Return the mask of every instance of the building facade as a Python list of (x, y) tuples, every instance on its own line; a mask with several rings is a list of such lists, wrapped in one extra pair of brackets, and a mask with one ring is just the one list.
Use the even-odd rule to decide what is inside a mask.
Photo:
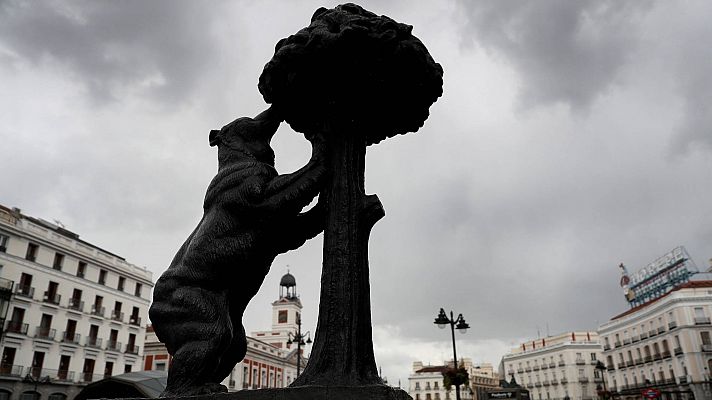
[[(232, 392), (246, 389), (279, 388), (288, 386), (297, 377), (297, 345), (288, 343), (290, 334), (296, 331), (302, 308), (301, 303), (296, 293), (296, 282), (293, 276), (288, 273), (280, 280), (280, 295), (278, 300), (272, 303), (272, 330), (268, 331), (253, 332), (251, 336), (247, 336), (247, 352), (245, 358), (234, 367), (230, 374), (222, 383)], [(170, 356), (166, 348), (158, 339), (150, 326), (146, 330), (144, 362), (144, 370), (168, 370), (170, 366)], [(299, 357), (302, 370), (307, 362), (306, 357)], [(304, 345), (300, 350), (304, 352)]]
[(112, 375), (140, 369), (145, 333), (143, 323), (147, 318), (152, 281), (152, 273), (144, 268), (130, 264), (124, 259), (80, 239), (78, 235), (58, 225), (22, 214), (19, 209), (0, 207), (0, 276), (11, 283), (11, 296), (8, 303), (0, 348), (0, 400), (60, 400), (73, 397), (85, 384)]
[(648, 389), (660, 390), (663, 399), (712, 399), (710, 383), (712, 367), (712, 281), (688, 281), (661, 297), (640, 305), (614, 317), (598, 329), (602, 339), (606, 369), (606, 382), (608, 389), (618, 394), (620, 399), (638, 399), (642, 391)]
[[(423, 365), (422, 361), (413, 362), (413, 371), (409, 376), (408, 393), (415, 400), (445, 400), (456, 399), (454, 386), (448, 391), (443, 385), (443, 374), (454, 367), (454, 362), (450, 361), (441, 365)], [(485, 400), (487, 390), (499, 388), (499, 377), (490, 363), (473, 364), (470, 358), (463, 358), (457, 362), (466, 369), (469, 375), (470, 383), (467, 387), (460, 386), (461, 400)]]
[(502, 358), (502, 364), (506, 376), (515, 376), (517, 382), (528, 389), (533, 400), (562, 400), (566, 398), (573, 400), (594, 400), (597, 396), (596, 386), (601, 384), (603, 379), (600, 371), (595, 368), (602, 355), (602, 349), (597, 332), (576, 331), (525, 342)]

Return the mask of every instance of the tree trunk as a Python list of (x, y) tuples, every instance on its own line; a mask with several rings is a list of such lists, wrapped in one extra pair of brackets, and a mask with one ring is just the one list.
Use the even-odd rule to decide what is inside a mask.
[(292, 386), (314, 385), (337, 386), (353, 386), (383, 383), (378, 374), (373, 353), (368, 260), (368, 241), (371, 228), (385, 213), (376, 195), (365, 196), (364, 177), (366, 142), (365, 137), (352, 130), (337, 132), (332, 127), (325, 132), (328, 138), (327, 163), (332, 176), (320, 195), (327, 200), (327, 211), (324, 235), (323, 263), (318, 323), (314, 343), (308, 365)]

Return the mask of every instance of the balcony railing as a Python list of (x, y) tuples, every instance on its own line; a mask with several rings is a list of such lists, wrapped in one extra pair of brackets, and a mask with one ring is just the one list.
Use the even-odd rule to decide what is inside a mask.
[(64, 331), (63, 334), (62, 338), (62, 342), (67, 343), (76, 344), (78, 345), (80, 341), (80, 334), (74, 333), (75, 332), (70, 332)]
[(670, 358), (671, 356), (671, 354), (669, 350), (664, 350), (662, 353), (662, 357), (665, 358)]
[(648, 336), (651, 337), (655, 336), (657, 335), (657, 331), (655, 329), (651, 329), (653, 330), (648, 331)]
[(594, 376), (594, 382), (597, 383), (601, 383), (603, 380), (604, 379), (600, 376)]
[(585, 365), (585, 360), (581, 359), (576, 359), (575, 361), (576, 365)]
[(524, 369), (523, 371), (523, 368), (518, 368), (517, 371), (517, 373), (523, 373)]
[(578, 380), (581, 383), (587, 383), (589, 381), (588, 377), (579, 377)]
[(549, 368), (555, 368), (556, 366), (556, 365), (553, 361), (548, 364)]
[(13, 333), (18, 334), (27, 335), (28, 329), (28, 325), (27, 323), (23, 323), (20, 321), (14, 321), (10, 320), (12, 321), (8, 321), (6, 331), (9, 333)]
[(627, 361), (626, 362), (626, 367), (630, 367), (634, 366), (634, 364), (633, 360), (629, 360)]
[(655, 353), (653, 357), (654, 360), (659, 361), (657, 360), (662, 360), (662, 355), (659, 353)]
[(14, 376), (18, 377), (22, 376), (23, 367), (19, 365), (4, 364), (0, 364), (0, 376)]
[(640, 341), (640, 336), (636, 335), (634, 336), (633, 336), (631, 340), (632, 340), (633, 343), (635, 343), (639, 341)]
[(614, 347), (619, 348), (617, 347), (621, 347), (621, 342), (619, 341), (615, 341), (614, 343)]
[(644, 363), (642, 358), (639, 358), (635, 359), (635, 365), (642, 365)]
[(563, 366), (567, 365), (564, 363), (566, 362), (562, 360), (558, 362), (558, 366)]
[(54, 340), (54, 339), (56, 335), (56, 329), (51, 329), (47, 327), (37, 327), (35, 333), (35, 338), (38, 339), (50, 340)]
[(640, 336), (641, 340), (646, 339), (648, 338), (648, 334), (644, 332), (641, 332)]
[(129, 319), (129, 323), (130, 325), (141, 326), (141, 318), (137, 316), (132, 315)]
[(608, 364), (607, 363), (606, 368), (608, 371), (613, 371), (615, 369), (613, 364)]
[(606, 351), (611, 349), (611, 348), (610, 344), (604, 344), (603, 348), (605, 352)]
[(547, 369), (548, 369), (548, 364), (542, 364), (541, 367), (542, 370)]
[(60, 305), (61, 295), (47, 291), (44, 292), (43, 301), (46, 303), (54, 304), (55, 305)]
[(106, 350), (109, 351), (115, 351), (120, 352), (121, 347), (121, 343), (120, 342), (112, 341), (108, 341), (107, 344)]
[(712, 344), (702, 344), (701, 347), (702, 351), (705, 352), (712, 352)]
[(550, 382), (552, 386), (558, 386), (559, 382), (558, 380), (554, 379)]
[(623, 345), (627, 345), (631, 343), (631, 339), (627, 338), (626, 337), (623, 341)]
[(532, 369), (534, 370), (532, 371), (536, 371), (540, 370), (540, 367), (538, 365), (534, 365)]
[(89, 347), (97, 348), (101, 348), (102, 342), (102, 338), (87, 336), (85, 345)]
[(531, 367), (526, 367), (525, 370), (527, 372), (531, 372)]
[(535, 382), (535, 387), (540, 387), (542, 386), (541, 382)]
[(560, 379), (560, 383), (562, 384), (566, 384), (568, 383), (568, 379), (564, 377)]
[(665, 328), (662, 326), (657, 328), (657, 333), (660, 334), (664, 333), (665, 332)]
[(83, 372), (79, 374), (80, 378), (80, 381), (84, 383), (88, 383), (104, 379), (105, 377), (104, 375), (94, 374), (90, 372)]
[(683, 353), (683, 351), (681, 347), (676, 347), (675, 349), (674, 347), (674, 351), (673, 349), (675, 355), (679, 355)]
[(31, 298), (33, 298), (34, 294), (35, 288), (28, 285), (17, 285), (15, 289), (15, 295), (20, 296)]
[(130, 344), (126, 346), (126, 353), (138, 355), (139, 353), (139, 346), (135, 345), (130, 345)]
[(70, 298), (68, 304), (68, 308), (74, 310), (78, 311), (83, 312), (84, 306), (84, 302), (82, 301), (78, 298)]
[(695, 325), (705, 325), (710, 324), (710, 318), (708, 317), (695, 317), (694, 320)]
[(678, 378), (678, 382), (681, 384), (685, 384), (689, 381), (687, 376), (681, 376)]
[(676, 328), (677, 326), (677, 325), (676, 321), (672, 321), (668, 323), (668, 328), (671, 330)]
[(104, 317), (105, 313), (105, 307), (99, 306), (97, 306), (96, 304), (92, 306), (91, 313), (93, 315)]
[(123, 322), (124, 317), (124, 313), (116, 310), (113, 310), (111, 314), (111, 319), (117, 321)]
[(550, 386), (550, 382), (548, 380), (544, 380), (543, 382), (542, 380), (542, 385), (545, 386)]
[(620, 369), (626, 368), (626, 366), (624, 362), (620, 362), (617, 364), (617, 368)]
[(653, 357), (651, 356), (645, 356), (644, 358), (644, 362), (647, 363), (651, 362), (653, 361)]

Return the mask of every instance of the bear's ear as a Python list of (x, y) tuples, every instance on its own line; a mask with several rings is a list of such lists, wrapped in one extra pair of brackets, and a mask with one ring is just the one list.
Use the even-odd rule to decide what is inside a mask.
[(220, 130), (211, 130), (209, 136), (209, 140), (210, 146), (215, 146), (219, 144), (220, 143), (220, 139), (219, 134), (220, 134)]

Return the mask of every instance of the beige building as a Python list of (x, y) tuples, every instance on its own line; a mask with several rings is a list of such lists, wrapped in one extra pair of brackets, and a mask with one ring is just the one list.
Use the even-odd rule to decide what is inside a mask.
[(712, 368), (712, 281), (692, 281), (681, 285), (661, 297), (640, 305), (614, 317), (598, 329), (603, 342), (605, 364), (607, 368), (607, 389), (620, 393), (620, 399), (639, 399), (641, 391), (647, 389), (656, 389), (661, 391), (664, 399), (712, 399), (710, 384), (710, 372)]
[[(452, 359), (448, 362), (441, 365), (423, 365), (422, 361), (417, 361), (413, 363), (413, 371), (409, 377), (408, 393), (415, 400), (448, 400), (456, 398), (454, 386), (448, 392), (443, 385), (443, 373), (454, 367)], [(499, 378), (492, 365), (488, 363), (478, 364), (473, 364), (470, 358), (464, 358), (457, 361), (460, 365), (464, 366), (468, 373), (470, 378), (470, 383), (469, 387), (460, 386), (461, 399), (466, 400), (485, 400), (485, 390), (499, 388)]]
[(71, 398), (86, 384), (107, 376), (140, 370), (150, 292), (153, 285), (151, 271), (131, 264), (121, 257), (80, 239), (78, 235), (59, 225), (25, 215), (18, 210), (0, 206), (0, 276), (12, 286), (0, 347), (0, 400), (61, 400)]
[(532, 400), (562, 400), (567, 397), (572, 400), (591, 400), (597, 397), (596, 386), (602, 382), (602, 377), (595, 367), (602, 354), (602, 349), (597, 332), (576, 331), (525, 342), (504, 356), (502, 360), (503, 369), (508, 378), (514, 376), (519, 384), (529, 390)]

